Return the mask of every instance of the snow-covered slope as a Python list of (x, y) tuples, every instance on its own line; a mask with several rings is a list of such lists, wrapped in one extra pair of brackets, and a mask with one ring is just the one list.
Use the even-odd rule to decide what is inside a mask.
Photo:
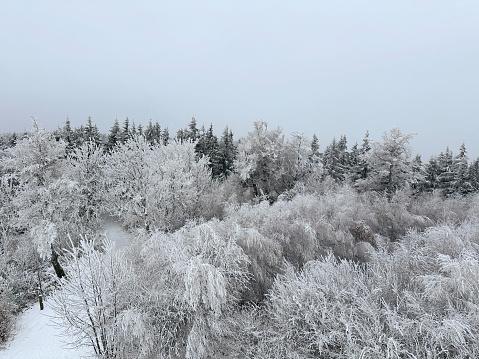
[(51, 318), (53, 312), (46, 301), (44, 311), (40, 311), (38, 303), (21, 314), (17, 321), (15, 331), (13, 337), (6, 345), (5, 349), (0, 349), (0, 359), (70, 359), (93, 358), (90, 348), (67, 348), (62, 341), (61, 334), (61, 330), (53, 325)]

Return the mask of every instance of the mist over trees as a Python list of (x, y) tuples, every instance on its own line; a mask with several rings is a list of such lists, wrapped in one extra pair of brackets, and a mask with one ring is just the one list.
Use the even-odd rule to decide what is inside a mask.
[[(366, 132), (361, 144), (348, 144), (346, 135), (322, 145), (315, 134), (284, 134), (281, 128), (270, 128), (265, 121), (256, 121), (246, 136), (236, 139), (228, 126), (217, 136), (212, 125), (199, 127), (194, 118), (175, 134), (151, 121), (144, 127), (129, 120), (113, 121), (110, 132), (102, 135), (89, 117), (85, 125), (73, 129), (69, 120), (54, 132), (45, 131), (35, 120), (29, 133), (0, 135), (0, 341), (7, 341), (20, 311), (47, 296), (71, 345), (88, 345), (99, 358), (468, 358), (479, 357), (479, 208), (477, 204), (479, 185), (479, 159), (469, 160), (465, 143), (455, 153), (449, 148), (425, 161), (414, 155), (410, 143), (413, 136), (394, 127), (376, 141)], [(112, 218), (133, 236), (125, 248), (115, 249), (114, 243), (103, 235), (102, 220)]]

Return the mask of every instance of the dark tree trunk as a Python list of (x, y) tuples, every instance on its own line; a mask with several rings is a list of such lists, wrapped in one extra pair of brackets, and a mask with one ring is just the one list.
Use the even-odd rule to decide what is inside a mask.
[(65, 277), (65, 273), (61, 265), (58, 260), (58, 254), (54, 249), (52, 245), (51, 247), (52, 252), (51, 257), (51, 262), (56, 273), (59, 279), (60, 278)]

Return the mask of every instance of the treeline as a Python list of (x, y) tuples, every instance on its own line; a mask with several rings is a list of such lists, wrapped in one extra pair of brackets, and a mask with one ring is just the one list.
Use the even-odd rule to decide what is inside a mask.
[[(154, 124), (151, 119), (145, 129), (126, 118), (122, 124), (116, 119), (108, 134), (101, 134), (96, 126), (89, 117), (86, 124), (73, 129), (68, 118), (63, 126), (54, 131), (54, 135), (57, 140), (62, 139), (67, 145), (67, 154), (89, 141), (110, 152), (117, 146), (137, 136), (143, 137), (151, 145), (166, 145), (171, 141), (190, 141), (195, 143), (195, 152), (198, 157), (208, 157), (213, 179), (225, 179), (234, 172), (244, 176), (244, 185), (251, 188), (255, 196), (266, 196), (271, 201), (275, 201), (280, 194), (292, 189), (296, 183), (302, 181), (313, 173), (323, 180), (332, 180), (337, 183), (346, 183), (360, 190), (370, 190), (385, 191), (389, 196), (396, 190), (405, 186), (410, 187), (416, 193), (437, 191), (446, 197), (453, 195), (465, 195), (479, 191), (479, 158), (469, 161), (465, 144), (461, 145), (456, 155), (448, 146), (441, 154), (431, 156), (428, 162), (423, 162), (420, 155), (413, 156), (409, 142), (413, 135), (401, 133), (398, 128), (384, 133), (382, 141), (372, 141), (367, 131), (361, 144), (356, 143), (349, 148), (346, 135), (342, 135), (338, 141), (335, 137), (321, 152), (321, 146), (315, 134), (310, 138), (302, 134), (294, 133), (287, 139), (280, 128), (268, 129), (268, 123), (261, 121), (255, 122), (253, 131), (238, 141), (234, 139), (231, 129), (226, 127), (219, 138), (215, 135), (212, 123), (206, 130), (204, 125), (199, 128), (194, 117), (185, 128), (179, 129), (172, 137), (167, 127), (162, 128), (157, 120)], [(0, 134), (0, 150), (14, 146), (18, 140), (29, 134)], [(254, 171), (245, 175), (243, 167), (253, 165), (247, 158), (252, 156), (256, 158)], [(238, 159), (240, 163), (235, 168), (234, 164)], [(272, 178), (280, 174), (282, 178)]]

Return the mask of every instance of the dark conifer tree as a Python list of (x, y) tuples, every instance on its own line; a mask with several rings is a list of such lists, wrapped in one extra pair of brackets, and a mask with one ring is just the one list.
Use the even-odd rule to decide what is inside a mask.
[(123, 124), (123, 126), (120, 138), (121, 143), (123, 143), (127, 142), (130, 137), (131, 137), (129, 120), (127, 116)]
[(151, 118), (144, 133), (146, 141), (150, 143), (150, 144), (154, 144), (155, 140), (154, 131), (154, 129)]
[(478, 158), (474, 161), (473, 161), (469, 167), (469, 176), (472, 189), (475, 192), (479, 191), (479, 158)]
[(134, 121), (132, 121), (131, 129), (130, 130), (130, 134), (132, 137), (136, 137), (137, 133), (137, 129)]
[(167, 127), (163, 130), (163, 131), (161, 135), (161, 142), (164, 146), (168, 145), (168, 144), (170, 140), (169, 131)]
[(202, 126), (202, 128), (198, 131), (198, 135), (197, 142), (195, 146), (195, 150), (197, 157), (201, 157), (205, 155), (207, 151), (206, 146), (207, 148), (206, 139), (206, 132), (204, 126)]
[(359, 165), (360, 169), (360, 178), (365, 180), (368, 176), (370, 172), (370, 170), (367, 159), (368, 154), (371, 149), (371, 147), (369, 135), (369, 131), (367, 131), (363, 139), (360, 149), (360, 161)]
[(336, 181), (340, 182), (345, 180), (345, 176), (348, 170), (348, 164), (347, 141), (345, 136), (341, 136), (340, 141), (338, 141), (334, 138), (330, 145), (327, 146), (323, 154), (322, 159), (323, 167), (325, 171), (325, 175), (330, 177)]
[(118, 143), (121, 143), (122, 132), (121, 132), (119, 124), (118, 119), (115, 119), (114, 125), (112, 127), (108, 136), (108, 139), (105, 147), (107, 151), (111, 151)]
[(361, 155), (361, 151), (357, 143), (355, 143), (352, 147), (350, 152), (349, 155), (349, 169), (347, 175), (351, 183), (355, 183), (358, 179), (361, 179), (362, 163)]
[(439, 187), (439, 177), (442, 172), (439, 163), (437, 156), (432, 156), (429, 161), (424, 168), (424, 177), (425, 181), (424, 188), (427, 191), (433, 191)]
[(85, 135), (84, 137), (86, 141), (91, 141), (95, 143), (96, 144), (100, 144), (101, 142), (101, 136), (96, 125), (93, 125), (92, 122), (90, 115), (87, 120), (87, 125), (84, 130)]
[(454, 192), (465, 195), (473, 191), (473, 189), (469, 175), (469, 169), (467, 153), (466, 148), (464, 142), (460, 148), (459, 153), (454, 159), (453, 167), (453, 171), (455, 176), (454, 183)]
[(194, 141), (195, 141), (200, 137), (200, 133), (197, 127), (197, 123), (195, 117), (192, 117), (192, 119), (189, 124), (188, 127), (189, 128), (185, 131), (186, 133), (186, 137), (191, 140)]
[(412, 161), (411, 166), (411, 179), (410, 181), (411, 187), (414, 191), (417, 194), (424, 191), (426, 186), (424, 168), (421, 157), (418, 153)]
[(449, 196), (453, 194), (455, 189), (454, 190), (455, 175), (453, 166), (454, 164), (454, 159), (452, 151), (447, 147), (445, 152), (441, 152), (438, 158), (439, 174), (437, 178), (438, 183), (438, 187), (445, 197)]
[(154, 142), (160, 144), (162, 140), (162, 132), (161, 127), (158, 122), (157, 120), (153, 128), (153, 138)]
[(182, 143), (188, 139), (188, 136), (184, 129), (179, 129), (177, 132), (176, 136), (176, 140)]
[(66, 152), (69, 153), (75, 148), (75, 145), (73, 141), (73, 132), (72, 130), (70, 121), (68, 117), (67, 116), (65, 124), (61, 132), (61, 135), (62, 139), (66, 142), (67, 146), (66, 148)]
[(226, 178), (233, 172), (234, 168), (234, 162), (236, 158), (237, 149), (234, 143), (232, 131), (226, 127), (219, 142), (218, 155), (218, 168), (220, 173), (220, 177)]

